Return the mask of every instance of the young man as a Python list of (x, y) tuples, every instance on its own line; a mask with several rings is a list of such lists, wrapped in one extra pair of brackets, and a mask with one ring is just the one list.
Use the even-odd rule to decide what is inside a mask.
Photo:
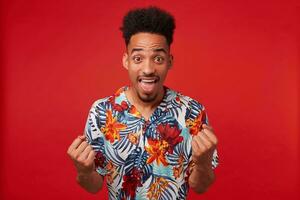
[(126, 51), (123, 56), (123, 66), (128, 70), (131, 86), (120, 88), (114, 95), (96, 101), (90, 111), (85, 130), (85, 135), (75, 139), (68, 149), (68, 154), (74, 162), (78, 174), (77, 179), (78, 183), (89, 192), (96, 193), (102, 188), (104, 176), (106, 178), (110, 199), (185, 199), (190, 186), (197, 193), (204, 193), (215, 179), (213, 170), (217, 165), (218, 159), (216, 151), (217, 139), (212, 128), (207, 125), (208, 121), (203, 106), (195, 100), (167, 88), (163, 84), (168, 72), (172, 65), (173, 59), (170, 50), (175, 25), (173, 17), (168, 13), (155, 7), (131, 10), (124, 18), (122, 30), (126, 45)]

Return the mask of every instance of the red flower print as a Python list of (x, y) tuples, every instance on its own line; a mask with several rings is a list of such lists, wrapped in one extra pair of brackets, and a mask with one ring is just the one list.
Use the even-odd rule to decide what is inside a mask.
[(113, 109), (119, 112), (123, 112), (123, 111), (128, 109), (128, 104), (124, 101), (122, 101), (121, 104), (119, 104), (113, 103), (112, 106), (113, 104)]
[(114, 110), (118, 111), (119, 112), (123, 112), (123, 111), (128, 109), (129, 106), (128, 106), (127, 102), (123, 100), (121, 103), (122, 104), (119, 104), (115, 103), (115, 98), (116, 96), (114, 95), (112, 96), (108, 99), (108, 100), (112, 106)]
[(95, 166), (96, 168), (99, 167), (103, 168), (104, 167), (105, 157), (102, 152), (98, 151), (95, 156), (94, 163), (95, 161)]
[(182, 141), (183, 141), (183, 137), (181, 136), (180, 135), (181, 131), (177, 126), (171, 127), (170, 124), (161, 124), (157, 126), (157, 130), (161, 136), (161, 139), (166, 141), (168, 144), (168, 151), (169, 153), (173, 153), (173, 150), (176, 145)]
[(125, 174), (123, 178), (124, 182), (122, 184), (122, 188), (125, 193), (125, 194), (127, 197), (130, 196), (130, 199), (135, 199), (136, 189), (137, 187), (141, 187), (142, 185), (141, 181), (142, 173), (138, 168), (134, 167), (130, 172), (130, 173), (126, 175)]
[(181, 100), (179, 96), (177, 95), (175, 99), (177, 103), (181, 105)]

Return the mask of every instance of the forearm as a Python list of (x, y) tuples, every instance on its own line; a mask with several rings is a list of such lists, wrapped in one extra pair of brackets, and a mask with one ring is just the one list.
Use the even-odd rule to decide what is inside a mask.
[(86, 190), (91, 193), (96, 193), (100, 190), (101, 190), (103, 183), (103, 177), (100, 175), (95, 171), (91, 172), (93, 173), (87, 174), (82, 174), (78, 173), (77, 176), (77, 180), (78, 184)]
[(195, 165), (189, 178), (189, 185), (193, 190), (194, 192), (199, 193), (204, 193), (208, 188), (214, 181), (215, 180), (215, 176), (212, 168), (210, 165), (204, 166), (197, 166)]

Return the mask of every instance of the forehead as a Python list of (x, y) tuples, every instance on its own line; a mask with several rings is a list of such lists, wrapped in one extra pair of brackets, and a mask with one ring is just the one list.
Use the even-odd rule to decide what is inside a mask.
[(148, 51), (152, 51), (156, 49), (160, 49), (163, 48), (166, 52), (169, 51), (169, 46), (168, 46), (166, 38), (163, 36), (158, 34), (148, 33), (137, 33), (132, 36), (127, 47), (129, 51), (129, 53), (132, 49), (137, 48)]

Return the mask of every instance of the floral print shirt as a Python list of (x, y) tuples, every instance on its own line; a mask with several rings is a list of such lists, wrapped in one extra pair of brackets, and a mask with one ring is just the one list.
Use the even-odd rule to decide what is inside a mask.
[[(165, 86), (165, 94), (162, 101), (147, 121), (136, 108), (128, 101), (124, 91), (129, 87), (123, 87), (117, 91), (114, 95), (96, 101), (91, 108), (85, 128), (85, 132), (88, 141), (96, 152), (95, 162), (96, 170), (98, 173), (106, 177), (109, 194), (109, 199), (113, 200), (118, 199), (122, 200), (141, 199), (163, 199), (167, 200), (180, 199), (186, 199), (188, 191), (188, 178), (191, 172), (192, 160), (191, 156), (192, 152), (191, 143), (193, 136), (198, 133), (203, 123), (207, 124), (208, 120), (203, 105), (192, 99), (170, 89)], [(216, 150), (213, 156), (212, 167), (215, 168), (218, 163), (218, 156)]]

